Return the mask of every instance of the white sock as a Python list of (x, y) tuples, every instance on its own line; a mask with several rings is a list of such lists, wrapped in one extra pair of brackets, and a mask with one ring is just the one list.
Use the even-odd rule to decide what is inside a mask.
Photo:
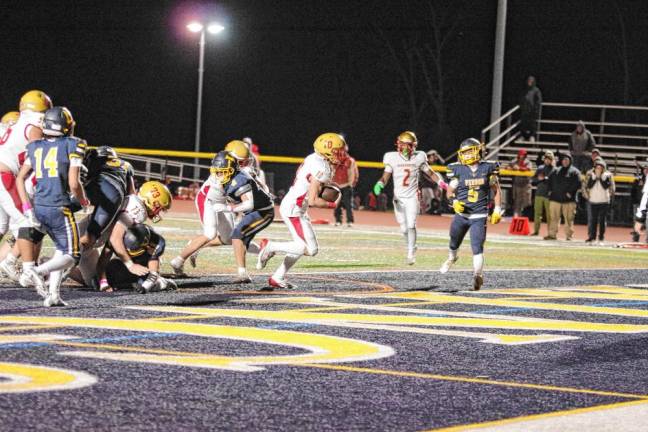
[(415, 251), (417, 234), (416, 229), (417, 228), (411, 228), (407, 230), (407, 239), (408, 253), (409, 255), (413, 255)]
[(4, 260), (5, 262), (11, 266), (13, 266), (15, 265), (17, 261), (17, 257), (12, 254), (14, 253), (10, 252), (8, 252)]
[(75, 262), (71, 255), (64, 254), (60, 251), (57, 250), (53, 257), (49, 260), (41, 265), (35, 268), (36, 272), (41, 275), (45, 275), (59, 270), (63, 270), (74, 265)]
[(23, 262), (22, 267), (23, 273), (30, 269), (33, 269), (35, 266), (35, 262), (33, 261), (29, 261), (31, 262)]
[(60, 297), (60, 285), (62, 280), (63, 270), (58, 270), (50, 273), (49, 276), (49, 294), (53, 297)]
[(275, 242), (271, 241), (267, 244), (266, 248), (268, 252), (282, 252), (288, 255), (304, 255), (305, 251), (304, 244), (301, 242), (294, 241), (288, 242)]
[(243, 276), (247, 275), (247, 272), (245, 267), (238, 267), (238, 274), (239, 276)]
[(285, 274), (293, 267), (302, 255), (289, 254), (284, 257), (284, 259), (273, 275), (272, 278), (276, 280), (282, 280), (285, 278)]
[(185, 259), (180, 256), (177, 256), (171, 260), (171, 265), (174, 267), (183, 267), (185, 260)]
[(481, 254), (473, 255), (473, 263), (474, 275), (482, 275), (483, 273), (484, 258), (483, 253)]
[(455, 250), (449, 249), (449, 254), (448, 259), (451, 260), (456, 260), (457, 256), (458, 250)]
[(259, 251), (259, 246), (258, 244), (254, 242), (250, 242), (250, 243), (247, 248), (247, 252), (248, 252), (252, 254), (258, 255)]

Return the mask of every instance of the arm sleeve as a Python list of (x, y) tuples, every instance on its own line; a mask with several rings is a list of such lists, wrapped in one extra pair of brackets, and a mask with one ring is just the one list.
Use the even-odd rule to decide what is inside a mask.
[(74, 167), (79, 167), (82, 165), (86, 147), (87, 145), (84, 140), (80, 140), (76, 141), (71, 141), (68, 145), (68, 152), (70, 161), (70, 165)]
[(254, 196), (252, 191), (248, 191), (241, 196), (241, 198), (245, 197), (246, 199), (239, 204), (232, 207), (232, 211), (237, 212), (246, 212), (250, 211), (254, 209)]

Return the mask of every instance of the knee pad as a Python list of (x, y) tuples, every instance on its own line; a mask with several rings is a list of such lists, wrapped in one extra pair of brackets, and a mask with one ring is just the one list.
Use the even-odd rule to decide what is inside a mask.
[(306, 246), (306, 255), (310, 256), (312, 257), (317, 255), (319, 251), (318, 246), (316, 245), (314, 246)]
[(210, 241), (217, 237), (217, 231), (216, 227), (210, 227), (204, 226), (203, 229), (203, 235), (209, 239)]
[(18, 233), (18, 238), (20, 239), (27, 240), (33, 243), (39, 243), (44, 238), (44, 233), (43, 233), (32, 227), (20, 227)]

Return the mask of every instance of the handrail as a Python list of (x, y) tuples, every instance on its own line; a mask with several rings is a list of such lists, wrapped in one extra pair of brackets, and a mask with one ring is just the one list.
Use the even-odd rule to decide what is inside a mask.
[[(493, 143), (497, 142), (505, 135), (509, 133), (518, 126), (520, 122), (518, 121), (510, 126), (493, 139), (488, 143), (484, 146), (488, 149)], [(514, 133), (516, 139), (519, 134), (519, 132)]]
[(576, 103), (549, 102), (543, 102), (542, 105), (544, 106), (567, 107), (593, 108), (617, 109), (632, 110), (647, 110), (648, 112), (648, 107), (644, 106), (617, 105), (586, 104)]
[[(648, 124), (625, 123), (607, 122), (601, 122), (590, 121), (586, 122), (587, 125), (604, 126), (627, 127), (640, 128), (648, 128)], [(538, 122), (546, 124), (566, 124), (573, 125), (577, 123), (577, 121), (571, 120), (542, 119)]]
[(509, 116), (513, 113), (520, 108), (518, 104), (516, 106), (512, 108), (504, 114), (500, 116), (500, 117), (485, 128), (481, 130), (481, 134), (483, 134), (492, 128), (499, 123), (504, 119)]

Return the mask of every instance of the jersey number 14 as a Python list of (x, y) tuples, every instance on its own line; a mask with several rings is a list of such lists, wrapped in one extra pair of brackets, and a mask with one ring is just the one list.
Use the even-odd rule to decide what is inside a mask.
[(37, 179), (43, 178), (43, 171), (46, 170), (47, 172), (47, 176), (51, 178), (58, 176), (58, 166), (57, 155), (58, 147), (53, 147), (49, 149), (43, 161), (43, 149), (39, 148), (34, 151), (34, 156), (36, 160), (35, 173)]

